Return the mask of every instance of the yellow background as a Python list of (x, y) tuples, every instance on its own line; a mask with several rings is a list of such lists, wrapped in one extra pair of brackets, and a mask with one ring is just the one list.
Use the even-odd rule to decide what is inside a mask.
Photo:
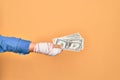
[(0, 80), (120, 80), (120, 24), (120, 1), (118, 0), (0, 0), (0, 34), (7, 36), (14, 36), (29, 40), (36, 42), (45, 41), (52, 41), (53, 38), (62, 36), (78, 32), (84, 37), (85, 41), (85, 46), (84, 50), (78, 53), (67, 51), (63, 51), (60, 55), (53, 57), (48, 56), (40, 54), (36, 54), (32, 53), (28, 55), (24, 56), (12, 53), (8, 53), (0, 54)]

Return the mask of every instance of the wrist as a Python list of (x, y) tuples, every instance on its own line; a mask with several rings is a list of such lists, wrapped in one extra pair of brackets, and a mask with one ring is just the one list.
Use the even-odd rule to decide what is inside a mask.
[(31, 42), (29, 46), (29, 51), (32, 52), (34, 51), (34, 48), (36, 44), (37, 43)]

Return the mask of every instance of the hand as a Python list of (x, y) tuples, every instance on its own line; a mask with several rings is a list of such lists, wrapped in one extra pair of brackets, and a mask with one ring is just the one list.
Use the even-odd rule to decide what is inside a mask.
[(52, 43), (47, 42), (35, 43), (31, 42), (30, 46), (29, 47), (30, 52), (42, 53), (45, 54), (53, 56), (58, 54), (61, 53), (62, 49), (63, 48), (59, 45), (56, 45)]

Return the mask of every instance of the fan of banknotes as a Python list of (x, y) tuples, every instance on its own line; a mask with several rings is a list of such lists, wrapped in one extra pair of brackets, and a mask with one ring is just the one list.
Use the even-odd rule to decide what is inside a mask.
[(75, 33), (70, 35), (69, 35), (57, 38), (54, 38), (53, 40), (53, 44), (56, 44), (61, 45), (63, 50), (77, 51), (78, 53), (81, 49), (82, 51), (84, 47), (84, 40), (80, 34), (79, 33)]

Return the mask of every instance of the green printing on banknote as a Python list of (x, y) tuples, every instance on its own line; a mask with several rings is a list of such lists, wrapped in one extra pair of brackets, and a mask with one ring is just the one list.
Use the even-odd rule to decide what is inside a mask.
[(69, 35), (57, 38), (55, 38), (53, 39), (53, 43), (56, 44), (61, 45), (63, 50), (77, 51), (78, 53), (81, 49), (82, 51), (84, 47), (84, 40), (80, 34), (79, 33), (75, 33), (70, 35)]

